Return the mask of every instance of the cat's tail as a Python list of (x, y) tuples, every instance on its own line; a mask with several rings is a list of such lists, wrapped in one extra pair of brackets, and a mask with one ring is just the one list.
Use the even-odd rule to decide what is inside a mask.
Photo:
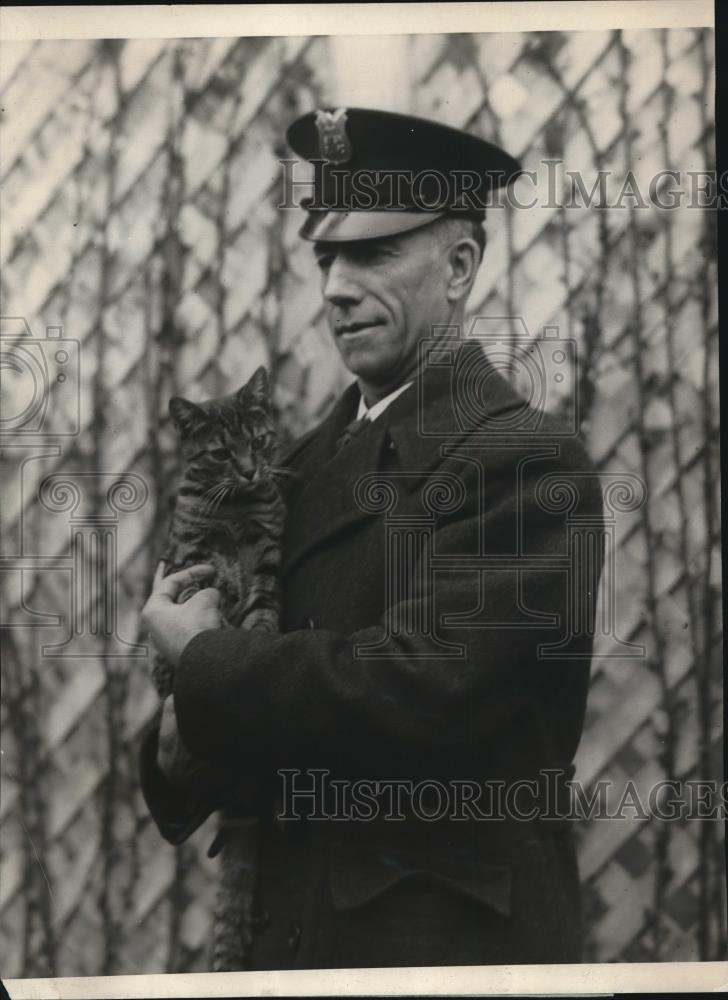
[(252, 944), (252, 910), (255, 874), (258, 848), (258, 823), (248, 819), (238, 819), (228, 816), (223, 819), (226, 830), (220, 856), (221, 869), (214, 918), (213, 971), (242, 971), (248, 966)]

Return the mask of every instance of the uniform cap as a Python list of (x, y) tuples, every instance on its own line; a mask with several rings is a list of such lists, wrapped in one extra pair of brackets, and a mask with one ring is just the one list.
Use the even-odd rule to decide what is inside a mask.
[(497, 146), (470, 133), (418, 117), (379, 110), (356, 108), (329, 108), (309, 112), (290, 124), (286, 135), (288, 143), (297, 154), (314, 165), (312, 196), (301, 202), (309, 214), (299, 234), (306, 239), (340, 242), (385, 236), (418, 228), (446, 215), (482, 220), (493, 191), (511, 183), (522, 170), (519, 162)]

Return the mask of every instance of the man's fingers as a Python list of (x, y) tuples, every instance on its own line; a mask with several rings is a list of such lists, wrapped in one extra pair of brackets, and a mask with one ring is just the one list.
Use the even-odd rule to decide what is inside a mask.
[(163, 596), (174, 599), (181, 590), (213, 574), (216, 568), (210, 564), (197, 564), (171, 574), (155, 583), (154, 593)]
[(164, 577), (164, 572), (166, 565), (162, 559), (159, 563), (155, 572), (153, 583), (153, 589), (157, 589)]

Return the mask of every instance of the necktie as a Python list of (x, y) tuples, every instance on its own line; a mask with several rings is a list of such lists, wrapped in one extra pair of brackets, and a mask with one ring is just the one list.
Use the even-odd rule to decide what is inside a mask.
[(370, 423), (368, 416), (352, 420), (345, 428), (337, 440), (336, 447), (337, 452), (350, 443), (353, 438), (362, 431), (365, 426)]

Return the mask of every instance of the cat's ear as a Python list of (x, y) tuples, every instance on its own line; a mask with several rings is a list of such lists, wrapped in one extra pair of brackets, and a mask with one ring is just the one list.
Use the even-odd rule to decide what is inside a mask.
[(245, 385), (238, 391), (238, 397), (243, 403), (250, 404), (267, 405), (269, 398), (269, 383), (267, 369), (261, 365), (254, 373)]
[(202, 407), (181, 397), (173, 397), (169, 403), (169, 411), (175, 426), (182, 438), (188, 438), (201, 429), (206, 423), (206, 414)]

